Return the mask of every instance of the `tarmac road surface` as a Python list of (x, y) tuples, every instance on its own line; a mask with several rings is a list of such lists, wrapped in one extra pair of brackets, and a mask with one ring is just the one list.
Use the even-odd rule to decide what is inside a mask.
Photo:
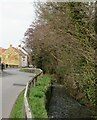
[[(0, 82), (1, 80), (0, 85), (0, 95), (2, 94), (2, 96), (0, 96), (0, 101), (1, 101), (0, 104), (2, 104), (2, 113), (1, 112), (0, 110), (0, 117), (1, 115), (2, 114), (2, 118), (9, 118), (10, 114), (10, 113), (15, 102), (17, 98), (20, 93), (25, 87), (27, 82), (32, 79), (32, 77), (36, 76), (35, 75), (34, 73), (30, 73), (20, 72), (19, 69), (13, 68), (7, 68), (9, 69), (5, 69), (2, 74), (0, 70)], [(1, 91), (2, 89), (2, 92)]]

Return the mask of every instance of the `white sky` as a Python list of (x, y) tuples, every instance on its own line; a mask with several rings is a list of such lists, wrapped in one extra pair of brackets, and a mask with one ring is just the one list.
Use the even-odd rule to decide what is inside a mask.
[[(20, 44), (22, 43), (19, 41), (22, 41), (24, 36), (24, 34), (29, 26), (35, 18), (35, 14), (33, 5), (31, 4), (35, 1), (36, 2), (37, 0), (4, 0), (0, 0), (0, 47), (8, 48), (10, 44), (11, 44), (16, 47)], [(38, 1), (42, 1), (42, 2), (47, 0), (38, 0)], [(52, 0), (51, 1), (55, 1), (57, 0)], [(63, 1), (65, 0), (61, 0), (59, 1)], [(46, 1), (50, 1), (50, 0), (48, 0)], [(80, 1), (80, 0), (76, 0), (78, 1)], [(95, 0), (90, 0), (93, 1)], [(75, 1), (77, 1), (75, 0), (73, 0)]]
[(35, 20), (35, 15), (34, 8), (32, 2), (32, 0), (0, 0), (0, 47), (7, 48), (8, 48), (11, 43), (14, 47), (16, 47), (20, 44), (22, 43), (19, 41), (22, 41), (24, 36), (24, 34), (29, 26), (32, 22), (33, 21)]

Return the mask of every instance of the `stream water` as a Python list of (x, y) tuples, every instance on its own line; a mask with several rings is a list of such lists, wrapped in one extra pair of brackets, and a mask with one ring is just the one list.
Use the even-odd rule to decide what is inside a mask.
[(52, 96), (50, 101), (49, 106), (48, 114), (49, 118), (59, 118), (57, 119), (62, 118), (74, 118), (74, 120), (77, 118), (80, 118), (81, 120), (85, 119), (84, 120), (88, 119), (91, 120), (91, 117), (93, 120), (93, 116), (91, 112), (91, 111), (84, 106), (80, 104), (74, 99), (67, 94), (66, 93), (65, 89), (64, 89), (63, 85), (57, 84), (59, 83), (54, 83), (52, 91)]

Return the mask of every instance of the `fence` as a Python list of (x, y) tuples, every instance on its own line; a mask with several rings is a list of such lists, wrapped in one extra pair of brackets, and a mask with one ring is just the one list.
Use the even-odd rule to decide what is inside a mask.
[[(32, 71), (35, 70), (34, 72), (36, 72), (36, 74), (34, 78), (30, 81), (27, 83), (24, 95), (24, 106), (25, 114), (25, 118), (28, 120), (29, 118), (33, 120), (34, 119), (34, 115), (32, 115), (28, 101), (28, 97), (30, 92), (30, 90), (33, 86), (34, 88), (37, 81), (39, 76), (40, 77), (43, 73), (44, 72), (40, 69), (32, 69)], [(31, 72), (31, 69), (30, 70)]]

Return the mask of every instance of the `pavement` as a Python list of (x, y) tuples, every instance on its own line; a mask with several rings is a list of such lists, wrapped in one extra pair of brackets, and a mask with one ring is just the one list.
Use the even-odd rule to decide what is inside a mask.
[(36, 74), (32, 73), (20, 72), (19, 69), (14, 68), (10, 69), (12, 68), (8, 69), (5, 69), (2, 73), (0, 70), (0, 109), (2, 104), (2, 110), (0, 110), (0, 118), (2, 115), (2, 118), (8, 118), (10, 117), (10, 113), (15, 102), (18, 96), (25, 87), (27, 82), (32, 79), (35, 75)]

